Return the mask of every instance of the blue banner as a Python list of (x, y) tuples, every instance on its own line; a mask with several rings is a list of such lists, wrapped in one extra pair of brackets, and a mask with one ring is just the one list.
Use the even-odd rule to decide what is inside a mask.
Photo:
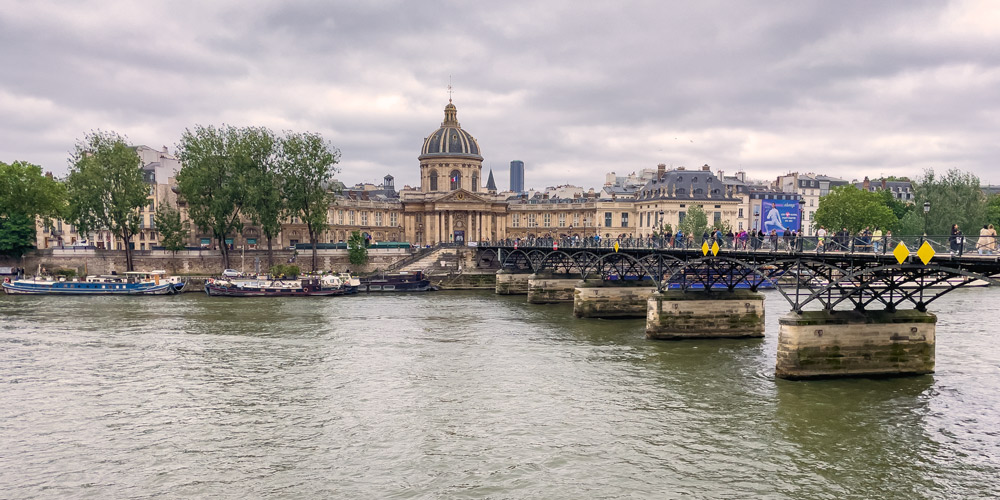
[(778, 235), (783, 235), (785, 231), (798, 231), (801, 217), (800, 209), (798, 200), (783, 200), (763, 199), (761, 209), (761, 228), (766, 234), (770, 234), (771, 230), (776, 230)]

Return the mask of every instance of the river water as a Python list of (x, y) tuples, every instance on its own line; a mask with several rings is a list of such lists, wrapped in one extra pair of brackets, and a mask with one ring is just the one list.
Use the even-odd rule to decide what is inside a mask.
[(789, 307), (777, 293), (768, 292), (766, 339), (664, 342), (644, 340), (644, 320), (577, 320), (570, 305), (532, 306), (521, 297), (470, 291), (328, 298), (233, 299), (191, 294), (173, 297), (0, 297), (0, 498), (754, 498), (787, 499), (898, 498), (989, 498), (1000, 492), (1000, 354), (997, 332), (1000, 289), (956, 290), (933, 304), (939, 314), (936, 375), (898, 379), (791, 382), (773, 378), (778, 319)]

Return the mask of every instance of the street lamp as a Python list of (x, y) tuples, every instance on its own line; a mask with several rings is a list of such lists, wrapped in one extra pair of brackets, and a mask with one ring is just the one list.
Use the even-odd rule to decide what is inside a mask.
[(924, 226), (922, 242), (923, 244), (923, 238), (926, 238), (927, 234), (927, 219), (930, 208), (931, 205), (929, 201), (925, 201), (923, 205), (924, 217)]

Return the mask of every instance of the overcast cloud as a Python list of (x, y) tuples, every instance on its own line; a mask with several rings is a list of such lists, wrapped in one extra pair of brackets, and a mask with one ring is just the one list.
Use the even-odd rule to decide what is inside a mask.
[(919, 176), (925, 169), (957, 168), (977, 173), (984, 183), (1000, 183), (1000, 1), (703, 1), (695, 2), (439, 2), (383, 1), (349, 2), (182, 1), (92, 2), (0, 1), (0, 161), (25, 160), (64, 176), (72, 144), (94, 128), (125, 133), (133, 143), (174, 149), (184, 129), (197, 124), (264, 125), (274, 130), (319, 131), (343, 152), (340, 179), (349, 184), (395, 175), (397, 186), (419, 183), (417, 158), (423, 139), (441, 123), (451, 76), (460, 124), (476, 137), (501, 189), (508, 187), (509, 161), (519, 159), (526, 163), (526, 187), (566, 184), (601, 187), (606, 172), (628, 173), (660, 164), (692, 167), (707, 164), (730, 173), (743, 169), (754, 179), (770, 179), (789, 171), (824, 173), (849, 179), (885, 175)]

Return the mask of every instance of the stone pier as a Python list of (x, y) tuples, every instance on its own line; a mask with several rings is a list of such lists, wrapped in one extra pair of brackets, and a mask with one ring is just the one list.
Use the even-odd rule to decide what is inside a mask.
[(747, 290), (678, 291), (672, 290), (651, 295), (648, 300), (646, 335), (649, 339), (692, 339), (764, 337), (764, 294)]
[(864, 376), (875, 377), (933, 374), (935, 365), (935, 336), (937, 319), (934, 314), (912, 310), (894, 311), (806, 311), (799, 314), (793, 312), (779, 318), (780, 328), (775, 375), (780, 378), (797, 379)]
[(607, 281), (600, 279), (586, 281), (574, 290), (574, 316), (581, 318), (642, 318), (647, 316), (648, 298), (657, 292), (655, 285), (652, 281), (637, 281), (625, 280)]
[(534, 304), (565, 303), (574, 301), (574, 291), (576, 287), (581, 285), (582, 281), (579, 275), (555, 274), (549, 273), (532, 274), (528, 281), (527, 302)]
[(495, 294), (504, 295), (522, 295), (528, 293), (528, 280), (532, 275), (528, 273), (515, 273), (505, 270), (497, 271), (496, 278)]

